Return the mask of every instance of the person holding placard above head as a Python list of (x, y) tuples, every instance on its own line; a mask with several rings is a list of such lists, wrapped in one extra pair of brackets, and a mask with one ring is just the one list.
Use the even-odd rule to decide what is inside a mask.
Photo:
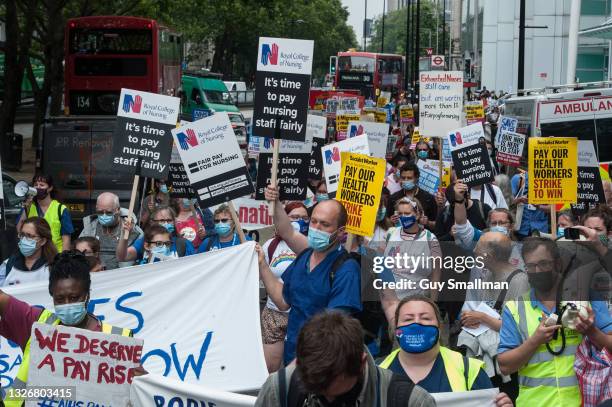
[[(420, 203), (416, 200), (408, 198), (403, 198), (396, 203), (394, 216), (398, 218), (398, 226), (389, 230), (385, 239), (388, 244), (384, 256), (391, 257), (398, 255), (407, 255), (417, 257), (421, 256), (441, 259), (442, 255), (440, 246), (435, 235), (417, 222), (424, 212)], [(427, 279), (434, 283), (439, 283), (441, 276), (440, 261), (436, 261), (431, 264), (422, 264), (416, 268), (396, 268), (392, 270), (396, 281), (413, 281), (417, 288), (420, 280)], [(429, 293), (420, 288), (414, 289), (396, 289), (396, 294), (400, 299), (415, 294), (429, 295), (436, 301), (439, 291), (433, 287)]]
[[(420, 171), (418, 166), (413, 162), (409, 162), (400, 168), (400, 179), (402, 190), (392, 195), (387, 206), (387, 213), (393, 213), (396, 203), (404, 197), (418, 200), (422, 205), (424, 210), (420, 218), (417, 219), (418, 223), (432, 230), (434, 228), (437, 215), (437, 206), (434, 198), (432, 195), (418, 187)], [(392, 222), (397, 223), (398, 219), (396, 216), (392, 216)]]
[(263, 282), (269, 295), (280, 310), (290, 310), (284, 350), (284, 363), (288, 364), (294, 359), (297, 336), (304, 323), (316, 313), (326, 309), (340, 309), (350, 313), (361, 312), (360, 266), (340, 244), (344, 235), (348, 216), (346, 209), (337, 200), (329, 200), (317, 203), (312, 212), (307, 236), (295, 230), (279, 199), (278, 188), (268, 185), (265, 191), (265, 199), (276, 203), (273, 217), (277, 233), (298, 256), (282, 275), (283, 283), (279, 282), (267, 265), (262, 249), (258, 246), (260, 271), (260, 278)]
[[(0, 291), (0, 335), (18, 344), (23, 352), (22, 362), (16, 377), (10, 388), (2, 388), (5, 407), (20, 407), (24, 404), (22, 399), (6, 397), (15, 390), (26, 389), (29, 374), (30, 346), (30, 337), (33, 324), (37, 322), (52, 325), (63, 325), (87, 330), (131, 337), (133, 332), (129, 329), (117, 327), (106, 323), (87, 311), (87, 307), (90, 300), (91, 279), (90, 274), (90, 266), (82, 253), (74, 251), (67, 251), (56, 256), (49, 269), (49, 293), (53, 299), (54, 311), (31, 305), (21, 301), (14, 297)], [(141, 367), (133, 372), (135, 376), (139, 376), (147, 372)]]
[[(400, 349), (394, 350), (379, 366), (390, 370), (396, 374), (409, 378), (416, 384), (430, 393), (461, 392), (488, 389), (494, 387), (483, 368), (483, 362), (476, 359), (467, 358), (460, 353), (440, 345), (439, 341), (441, 320), (440, 312), (435, 302), (428, 298), (416, 295), (404, 298), (397, 306), (394, 317), (394, 321), (389, 322), (396, 327), (395, 334)], [(494, 402), (497, 407), (510, 407), (514, 405), (505, 393), (500, 393), (495, 397)]]
[[(149, 224), (145, 229), (145, 233), (148, 228), (153, 225), (160, 225), (170, 234), (172, 243), (170, 250), (171, 253), (176, 253), (176, 257), (182, 257), (195, 254), (195, 250), (191, 242), (181, 237), (176, 236), (175, 229), (175, 220), (176, 216), (172, 208), (164, 206), (160, 206), (153, 211)], [(131, 246), (127, 247), (127, 241), (124, 239), (120, 239), (116, 251), (117, 259), (121, 262), (136, 261), (140, 263), (144, 256), (145, 252), (145, 237), (143, 236), (136, 240)], [(124, 220), (123, 229), (131, 231), (133, 227), (133, 223), (128, 220)]]
[(71, 235), (74, 231), (70, 214), (66, 206), (52, 198), (56, 192), (51, 175), (35, 174), (32, 180), (32, 184), (37, 191), (37, 195), (33, 198), (29, 196), (24, 203), (24, 209), (21, 213), (16, 227), (18, 233), (21, 232), (21, 228), (23, 223), (27, 218), (40, 216), (44, 218), (50, 226), (52, 235), (52, 241), (58, 252), (71, 249)]
[[(274, 372), (282, 366), (283, 347), (287, 329), (288, 319), (288, 312), (279, 310), (270, 297), (269, 297), (261, 315), (262, 335), (264, 346), (264, 354), (269, 372)], [(294, 260), (296, 255), (280, 236), (276, 235), (264, 243), (262, 247), (265, 257), (266, 262), (269, 266), (273, 274), (282, 282), (281, 276), (288, 267)], [(302, 202), (293, 201), (286, 204), (284, 208), (295, 230), (306, 236), (308, 235), (309, 221), (309, 217), (306, 208)]]
[(0, 265), (0, 286), (6, 286), (43, 280), (47, 280), (49, 276), (49, 265), (57, 253), (55, 246), (53, 245), (50, 227), (44, 218), (37, 217), (33, 217), (25, 220), (22, 225), (21, 231), (18, 236), (18, 252), (12, 255)]
[(170, 200), (169, 189), (165, 180), (153, 180), (152, 188), (149, 194), (143, 202), (140, 215), (140, 225), (145, 226), (148, 222), (153, 212), (157, 208), (161, 206), (170, 206)]
[[(197, 253), (202, 253), (210, 251), (217, 250), (234, 246), (239, 245), (241, 242), (228, 205), (222, 204), (213, 213), (214, 224), (216, 235), (206, 238), (201, 244)], [(246, 240), (252, 240), (247, 235)]]

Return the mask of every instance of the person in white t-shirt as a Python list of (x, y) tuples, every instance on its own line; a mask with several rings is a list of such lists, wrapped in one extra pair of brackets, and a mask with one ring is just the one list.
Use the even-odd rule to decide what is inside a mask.
[(51, 230), (48, 223), (44, 218), (38, 217), (31, 217), (24, 221), (20, 232), (18, 236), (18, 252), (12, 255), (0, 265), (0, 286), (7, 286), (32, 282), (37, 281), (48, 281), (49, 277), (49, 265), (57, 254), (57, 250), (53, 244)]
[[(442, 255), (439, 243), (435, 235), (421, 225), (417, 220), (423, 216), (424, 211), (418, 200), (404, 197), (395, 204), (395, 214), (399, 216), (399, 225), (389, 231), (386, 239), (387, 245), (385, 252), (385, 257), (394, 257), (398, 254), (405, 258), (404, 253), (412, 261), (416, 260), (420, 263), (401, 264), (392, 269), (396, 282), (406, 283), (406, 287), (396, 288), (396, 293), (399, 299), (412, 295), (428, 295), (427, 290), (420, 285), (420, 280), (429, 280), (431, 287), (436, 287), (430, 282), (439, 282), (441, 277), (441, 271)], [(430, 299), (437, 300), (438, 292), (437, 288), (432, 288), (429, 293)], [(408, 284), (414, 285), (411, 289)]]
[(508, 206), (502, 191), (497, 185), (490, 183), (482, 185), (470, 187), (470, 199), (475, 200), (480, 200), (483, 204), (487, 204), (492, 209), (500, 208), (504, 209), (508, 209)]
[[(287, 328), (289, 311), (280, 311), (269, 296), (266, 305), (263, 310), (261, 316), (261, 323), (264, 354), (268, 371), (272, 373), (278, 370), (282, 365), (284, 346), (284, 342)], [(262, 247), (266, 261), (275, 277), (282, 282), (281, 277), (284, 272), (297, 256), (279, 236), (275, 237), (266, 241)], [(308, 232), (309, 219), (306, 207), (302, 202), (293, 201), (286, 204), (284, 208), (295, 229), (306, 236)]]
[(390, 218), (390, 214), (387, 214), (387, 209), (388, 200), (391, 194), (389, 190), (383, 186), (379, 207), (376, 218), (374, 234), (370, 237), (364, 238), (367, 245), (378, 245), (385, 242), (386, 237), (389, 231), (394, 226)]

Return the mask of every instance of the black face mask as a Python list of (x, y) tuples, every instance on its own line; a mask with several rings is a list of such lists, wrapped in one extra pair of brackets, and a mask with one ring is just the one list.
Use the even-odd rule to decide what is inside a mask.
[(550, 271), (542, 272), (528, 273), (528, 280), (531, 286), (535, 289), (542, 292), (548, 292), (554, 286), (555, 280), (554, 272), (552, 270)]
[(46, 198), (48, 194), (48, 189), (44, 188), (37, 188), (37, 196), (36, 194), (37, 199), (41, 200)]

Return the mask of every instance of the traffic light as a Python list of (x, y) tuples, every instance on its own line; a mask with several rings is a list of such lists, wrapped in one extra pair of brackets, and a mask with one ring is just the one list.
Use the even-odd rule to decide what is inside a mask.
[(331, 76), (335, 76), (336, 70), (336, 64), (337, 56), (330, 56), (329, 63), (329, 73)]

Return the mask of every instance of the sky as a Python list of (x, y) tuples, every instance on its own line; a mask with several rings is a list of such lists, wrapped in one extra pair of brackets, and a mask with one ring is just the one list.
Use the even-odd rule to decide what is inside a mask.
[[(349, 14), (348, 23), (351, 27), (352, 26), (359, 44), (363, 44), (363, 23), (365, 8), (365, 0), (342, 0), (342, 5), (348, 7)], [(384, 0), (367, 0), (367, 4), (368, 8), (367, 15), (368, 18), (373, 18), (382, 14), (383, 10), (383, 4)]]

